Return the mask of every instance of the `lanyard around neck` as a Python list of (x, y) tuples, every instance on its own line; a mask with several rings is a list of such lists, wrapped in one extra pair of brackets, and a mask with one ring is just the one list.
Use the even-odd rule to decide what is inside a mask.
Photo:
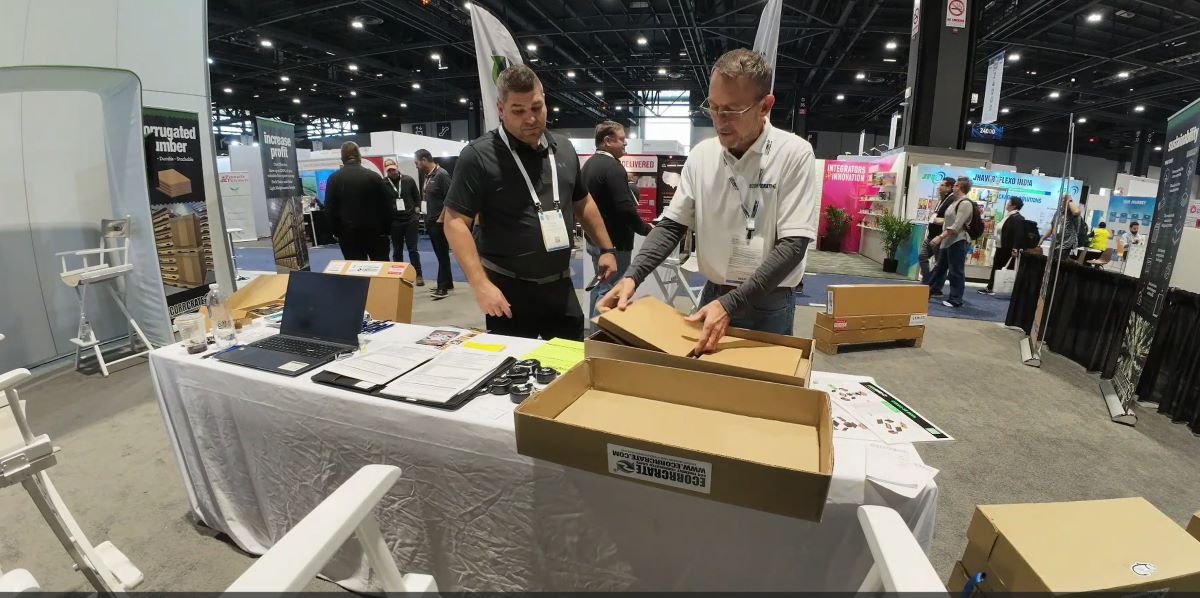
[[(529, 175), (521, 160), (508, 138), (508, 133), (501, 128), (496, 129), (498, 134), (510, 152), (517, 166), (525, 181), (533, 203), (538, 212), (542, 212), (542, 205)], [(555, 211), (560, 209), (559, 190), (555, 153), (547, 140), (547, 146), (552, 177), (552, 188), (554, 207)]]
[[(740, 207), (747, 220), (747, 229), (748, 235), (754, 231), (754, 223), (760, 204), (759, 198), (754, 198), (751, 204), (751, 189), (742, 189), (737, 180), (734, 167), (730, 162), (726, 151), (722, 151), (722, 163), (728, 173), (728, 183), (738, 194)], [(765, 171), (766, 161), (771, 149), (773, 142), (768, 133), (761, 156), (757, 183), (749, 186), (758, 189), (761, 198), (762, 181)]]

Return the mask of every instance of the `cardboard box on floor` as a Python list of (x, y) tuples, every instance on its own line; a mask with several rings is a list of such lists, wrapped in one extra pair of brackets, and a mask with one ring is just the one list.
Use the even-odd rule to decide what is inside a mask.
[[(982, 571), (987, 577), (978, 588), (985, 594), (996, 592), (1038, 592), (1060, 594), (1103, 591), (1108, 592), (1200, 591), (1200, 543), (1144, 499), (1140, 498), (1053, 503), (978, 506), (968, 529), (968, 544), (960, 562), (967, 576)], [(952, 591), (959, 580), (953, 573), (949, 581)]]
[(631, 362), (590, 357), (521, 404), (515, 414), (517, 450), (520, 454), (710, 500), (807, 520), (819, 520), (826, 500), (833, 467), (832, 428), (828, 395), (822, 392), (786, 385)]
[[(812, 340), (734, 328), (728, 329), (725, 337), (718, 342), (718, 351), (695, 358), (689, 356), (698, 342), (700, 328), (685, 321), (685, 317), (672, 307), (653, 297), (644, 297), (635, 301), (624, 311), (613, 310), (599, 316), (597, 323), (607, 337), (590, 339), (592, 355), (710, 372), (725, 375), (738, 376), (807, 387), (811, 372)], [(606, 338), (609, 345), (620, 343), (643, 351), (621, 351), (614, 347), (604, 347)], [(655, 359), (646, 353), (663, 353), (675, 359)], [(585, 340), (585, 354), (589, 344)]]
[(880, 285), (832, 285), (827, 288), (827, 301), (824, 313), (818, 313), (814, 324), (813, 335), (818, 349), (827, 353), (836, 353), (839, 346), (905, 340), (917, 346), (921, 345), (928, 311), (928, 288), (924, 285)]
[[(235, 292), (228, 296), (231, 314), (237, 328), (241, 328), (257, 317), (252, 311), (264, 308), (282, 305), (285, 299), (288, 282), (288, 274), (260, 275), (244, 285)], [(206, 327), (208, 327), (207, 307), (201, 306), (200, 313), (205, 317)]]
[(929, 291), (927, 286), (918, 284), (862, 284), (860, 285), (831, 285), (827, 287), (827, 299), (825, 313), (836, 318), (904, 314), (928, 314)]
[(1186, 529), (1196, 540), (1200, 541), (1200, 512), (1197, 512), (1192, 516)]
[(374, 319), (405, 323), (411, 323), (416, 272), (408, 263), (343, 260), (333, 260), (329, 264), (323, 272), (329, 274), (370, 277), (370, 283), (366, 305), (366, 310)]

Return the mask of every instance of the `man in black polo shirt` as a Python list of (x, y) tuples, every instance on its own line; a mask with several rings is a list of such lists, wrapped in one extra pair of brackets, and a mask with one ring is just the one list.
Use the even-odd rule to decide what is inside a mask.
[[(616, 251), (617, 271), (610, 280), (599, 284), (591, 290), (589, 314), (596, 316), (596, 302), (612, 288), (612, 282), (620, 279), (628, 268), (632, 258), (634, 234), (646, 236), (652, 228), (638, 213), (638, 200), (629, 185), (627, 172), (619, 159), (625, 155), (626, 135), (623, 125), (607, 119), (596, 126), (595, 133), (596, 152), (582, 168), (582, 178), (585, 186), (597, 205)], [(594, 244), (588, 243), (588, 251), (595, 263), (601, 255)]]
[(434, 301), (446, 298), (454, 286), (449, 256), (450, 248), (445, 235), (442, 219), (443, 204), (451, 182), (450, 174), (435, 162), (430, 152), (425, 149), (420, 149), (415, 152), (415, 165), (423, 175), (422, 198), (425, 204), (425, 224), (438, 264), (438, 270), (436, 286), (430, 296)]
[[(534, 72), (523, 64), (507, 68), (497, 80), (499, 110), (502, 126), (473, 141), (461, 152), (445, 204), (444, 229), (455, 257), (469, 280), (490, 332), (523, 337), (583, 339), (584, 317), (570, 277), (571, 237), (575, 217), (579, 218), (588, 236), (602, 249), (597, 275), (606, 280), (616, 271), (615, 252), (599, 212), (580, 179), (579, 159), (567, 138), (546, 130), (546, 108), (542, 85)], [(470, 229), (475, 217), (480, 215), (481, 235), (478, 251)]]
[(398, 193), (384, 178), (362, 166), (360, 149), (354, 142), (345, 142), (341, 148), (342, 167), (327, 180), (325, 210), (336, 234), (344, 259), (352, 260), (388, 261), (390, 224), (393, 220)]

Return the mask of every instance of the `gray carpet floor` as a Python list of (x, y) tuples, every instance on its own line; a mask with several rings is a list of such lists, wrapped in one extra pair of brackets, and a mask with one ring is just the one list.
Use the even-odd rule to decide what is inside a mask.
[(903, 280), (907, 277), (892, 273), (887, 273), (882, 270), (882, 265), (858, 253), (843, 253), (823, 251), (810, 251), (807, 255), (806, 273), (835, 274), (876, 278), (885, 278)]
[[(1136, 429), (1110, 423), (1097, 394), (1095, 376), (1049, 352), (1041, 370), (1019, 364), (1018, 333), (992, 323), (934, 317), (930, 319), (923, 348), (885, 348), (816, 357), (817, 369), (869, 375), (956, 437), (956, 441), (918, 447), (926, 462), (940, 470), (937, 530), (930, 558), (944, 577), (965, 546), (965, 531), (975, 504), (1144, 496), (1181, 524), (1200, 504), (1200, 437), (1156, 414), (1145, 410)], [(105, 379), (69, 371), (47, 374), (22, 394), (36, 430), (50, 435), (63, 450), (50, 475), (93, 542), (110, 539), (146, 574), (145, 590), (222, 590), (251, 563), (251, 558), (192, 525), (188, 515), (187, 501), (153, 393), (147, 366), (140, 362)], [(20, 487), (0, 489), (0, 568), (29, 568), (49, 591), (88, 590)], [(418, 292), (414, 316), (415, 322), (477, 326), (483, 323), (465, 284), (448, 299), (434, 303)], [(815, 309), (800, 307), (796, 318), (798, 335), (812, 329)], [(335, 590), (334, 585), (313, 580), (309, 590)]]

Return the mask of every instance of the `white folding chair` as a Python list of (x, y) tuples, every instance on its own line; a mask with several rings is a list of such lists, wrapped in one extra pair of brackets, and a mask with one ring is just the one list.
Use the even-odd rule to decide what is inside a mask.
[[(56, 254), (61, 260), (60, 277), (65, 284), (75, 289), (79, 300), (80, 312), (77, 336), (69, 340), (76, 345), (75, 368), (79, 367), (81, 351), (89, 349), (93, 350), (103, 376), (109, 376), (109, 366), (146, 355), (153, 347), (127, 308), (119, 292), (123, 277), (135, 267), (129, 260), (129, 230), (131, 219), (127, 218), (101, 221), (101, 246), (97, 248), (62, 252)], [(109, 281), (106, 290), (124, 315), (130, 328), (130, 349), (135, 348), (134, 335), (142, 342), (142, 351), (110, 362), (106, 361), (91, 323), (88, 319), (86, 305), (88, 287)]]
[(914, 592), (948, 595), (946, 587), (937, 574), (911, 531), (897, 512), (887, 507), (863, 505), (857, 509), (858, 518), (866, 538), (874, 562), (859, 590), (860, 594), (885, 592), (889, 593)]
[[(134, 589), (143, 579), (142, 573), (108, 540), (96, 546), (91, 544), (71, 514), (46, 472), (56, 461), (57, 448), (53, 447), (47, 434), (34, 435), (25, 416), (23, 404), (15, 387), (32, 377), (28, 370), (18, 369), (0, 375), (0, 450), (0, 489), (20, 483), (25, 489), (59, 541), (75, 563), (77, 568), (99, 593), (118, 594)], [(27, 571), (15, 570), (0, 576), (0, 593), (37, 590), (37, 583)]]

